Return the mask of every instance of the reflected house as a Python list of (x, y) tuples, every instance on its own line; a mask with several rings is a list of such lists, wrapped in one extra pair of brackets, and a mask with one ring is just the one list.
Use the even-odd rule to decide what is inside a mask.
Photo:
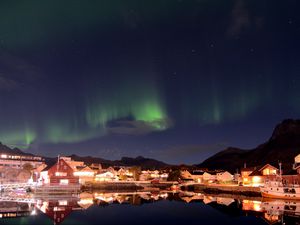
[(234, 202), (236, 201), (232, 198), (218, 197), (217, 198), (217, 203), (222, 205), (229, 206), (230, 205)]
[(34, 212), (34, 207), (30, 204), (26, 203), (10, 202), (0, 202), (0, 218), (7, 218), (22, 217), (26, 217), (30, 215)]
[(242, 210), (246, 211), (250, 211), (261, 212), (263, 211), (262, 207), (262, 203), (261, 201), (249, 200), (243, 200), (242, 203)]
[(276, 175), (280, 174), (279, 173), (279, 170), (275, 167), (269, 164), (267, 164), (254, 170), (249, 176), (250, 180), (250, 184), (253, 186), (260, 186), (264, 185), (265, 181), (275, 179)]
[(94, 198), (93, 194), (85, 192), (79, 194), (80, 198), (80, 199), (77, 203), (80, 207), (84, 209), (88, 209), (90, 206), (94, 204)]
[(144, 181), (156, 179), (163, 180), (167, 180), (167, 179), (169, 175), (168, 173), (159, 171), (157, 170), (143, 170), (140, 175), (139, 178), (140, 181)]
[(216, 197), (212, 196), (210, 196), (204, 195), (203, 200), (204, 203), (207, 204), (214, 202), (218, 201), (217, 200)]
[(41, 180), (42, 184), (46, 184), (52, 186), (52, 185), (57, 186), (79, 185), (79, 178), (76, 176), (74, 176), (74, 171), (66, 161), (62, 158), (58, 157), (58, 160), (54, 165), (46, 167), (41, 173)]
[(79, 200), (76, 198), (68, 198), (64, 199), (63, 198), (59, 199), (43, 200), (39, 200), (36, 207), (42, 212), (46, 214), (54, 223), (54, 224), (58, 224), (62, 223), (65, 219), (72, 211), (81, 209), (77, 202)]

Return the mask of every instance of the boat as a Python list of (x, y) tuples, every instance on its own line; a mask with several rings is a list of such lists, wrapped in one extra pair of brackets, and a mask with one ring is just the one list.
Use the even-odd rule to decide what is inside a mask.
[(288, 184), (283, 181), (281, 174), (281, 163), (279, 163), (280, 170), (280, 174), (275, 181), (268, 181), (263, 185), (265, 186), (260, 187), (261, 194), (263, 197), (270, 198), (282, 199), (295, 200), (300, 200), (300, 185), (296, 184)]
[(296, 200), (300, 200), (300, 186), (295, 184), (296, 185), (287, 185), (282, 182), (282, 180), (278, 180), (280, 181), (272, 181), (266, 182), (264, 186), (260, 188), (261, 193), (263, 197), (269, 198), (286, 199)]

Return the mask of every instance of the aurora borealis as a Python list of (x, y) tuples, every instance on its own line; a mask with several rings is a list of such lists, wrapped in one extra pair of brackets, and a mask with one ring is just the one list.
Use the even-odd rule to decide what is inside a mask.
[(84, 1), (80, 0), (52, 1), (30, 1), (1, 1), (0, 6), (0, 141), (7, 145), (19, 147), (29, 152), (47, 155), (68, 154), (90, 155), (113, 159), (122, 157), (143, 155), (173, 163), (198, 163), (208, 156), (228, 146), (251, 148), (266, 140), (277, 123), (286, 118), (300, 118), (300, 16), (296, 9), (300, 6), (296, 0), (289, 0), (282, 2), (251, 0), (164, 0), (140, 1), (136, 0)]

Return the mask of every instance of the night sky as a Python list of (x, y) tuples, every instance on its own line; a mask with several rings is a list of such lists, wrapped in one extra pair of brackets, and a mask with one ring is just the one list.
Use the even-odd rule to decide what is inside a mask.
[(300, 118), (300, 0), (275, 1), (271, 0), (92, 0), (31, 0), (23, 1), (1, 0), (0, 5), (0, 141), (5, 144), (18, 147), (32, 153), (53, 156), (64, 154), (92, 155), (109, 159), (118, 159), (124, 156), (136, 157), (140, 155), (155, 158), (170, 163), (199, 163), (209, 156), (229, 146), (252, 148), (268, 139), (275, 125), (285, 118)]

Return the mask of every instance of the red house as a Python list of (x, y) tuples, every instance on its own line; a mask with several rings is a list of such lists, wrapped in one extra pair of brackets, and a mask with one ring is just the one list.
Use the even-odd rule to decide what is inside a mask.
[(63, 159), (59, 158), (58, 161), (54, 165), (49, 168), (45, 168), (41, 174), (42, 175), (44, 184), (50, 184), (51, 186), (64, 185), (78, 185), (79, 183), (79, 178), (76, 176), (74, 176), (74, 172), (73, 170)]

